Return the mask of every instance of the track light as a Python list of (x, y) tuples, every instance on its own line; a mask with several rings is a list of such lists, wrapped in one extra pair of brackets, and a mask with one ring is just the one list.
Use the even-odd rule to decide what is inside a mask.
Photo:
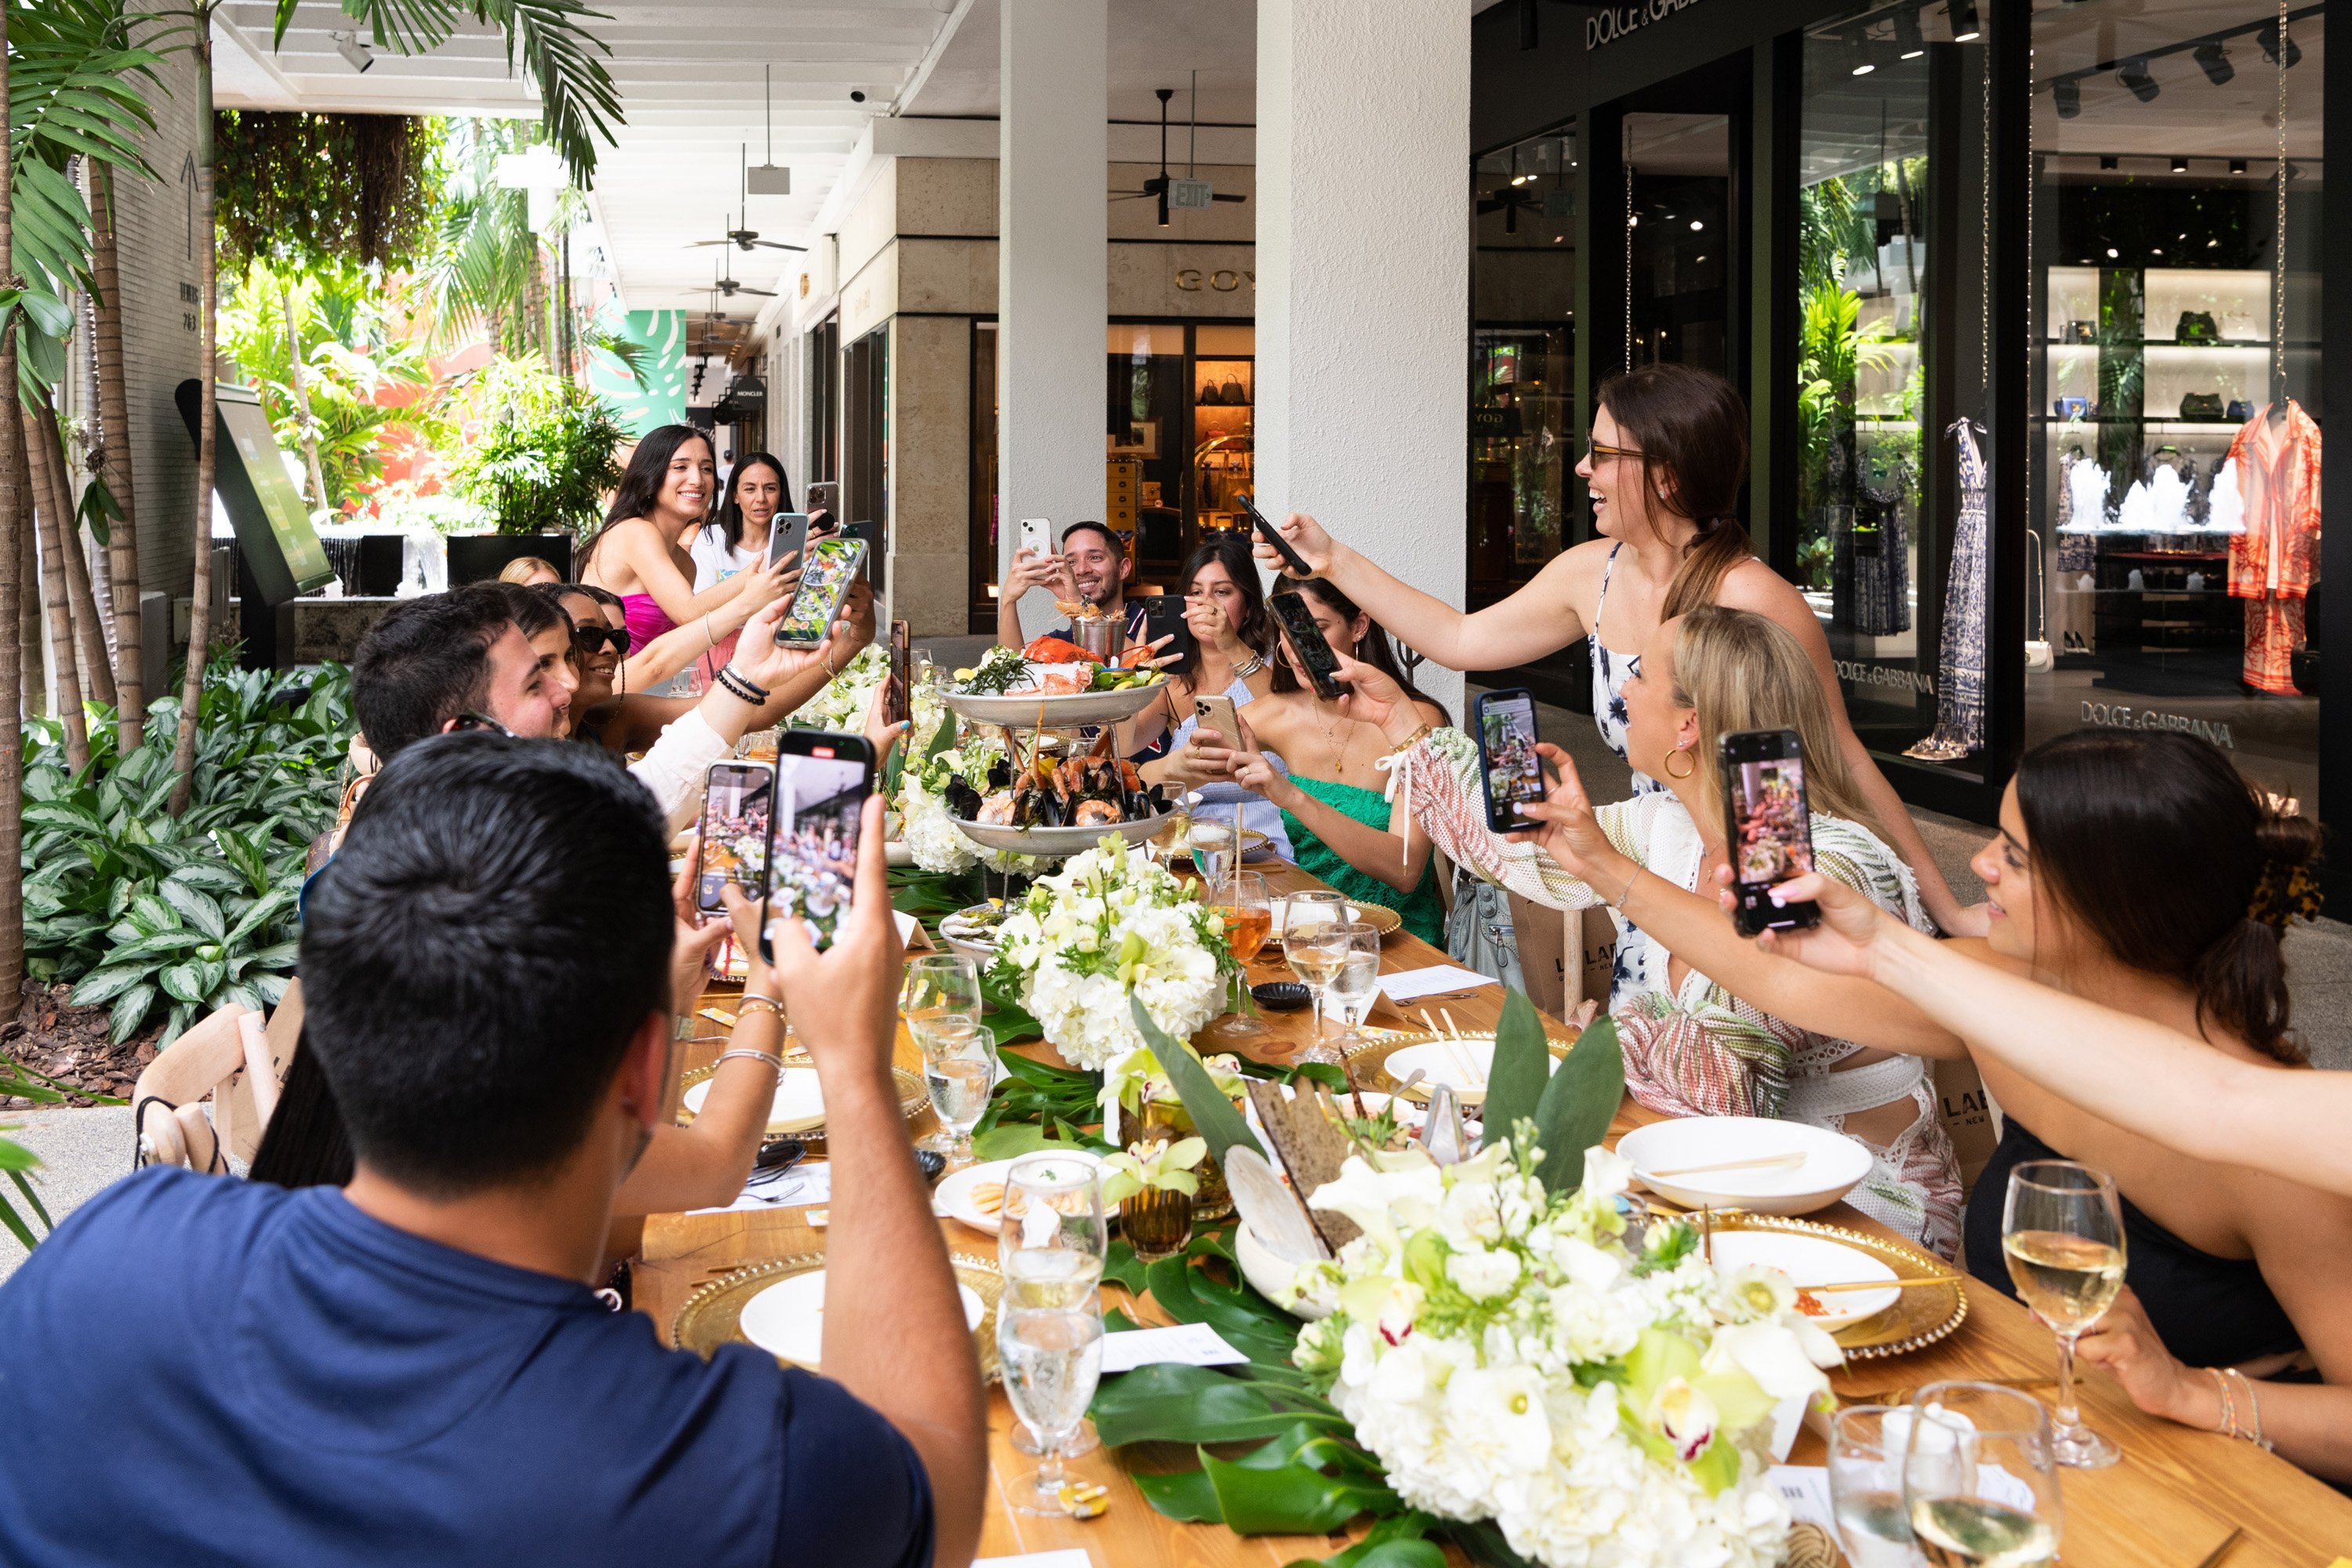
[(2193, 52), (2193, 56), (2210, 83), (2217, 87), (2225, 85), (2234, 77), (2234, 68), (2222, 43), (2216, 38), (2200, 45)]
[[(2279, 63), (2282, 37), (2280, 26), (2273, 21), (2263, 24), (2255, 36), (2265, 59), (2274, 64)], [(2289, 69), (2300, 62), (2303, 53), (2288, 33), (2284, 37), (2284, 64)]]
[(2057, 114), (2063, 120), (2072, 120), (2081, 113), (2081, 96), (2079, 79), (2069, 77), (2055, 79), (2051, 86)]
[(2162, 90), (2150, 74), (2147, 60), (2144, 58), (2134, 58), (2124, 62), (2119, 71), (2119, 77), (2125, 86), (2143, 103), (2152, 103)]
[(1924, 42), (1916, 9), (1909, 5), (1900, 5), (1894, 11), (1891, 17), (1895, 39), (1898, 49), (1903, 52), (1903, 58), (1907, 58), (1924, 51)]
[(2189, 163), (2188, 158), (2184, 156), (2175, 155), (2170, 160), (2170, 171), (2178, 174), (2189, 172)]
[(1980, 30), (1975, 0), (1953, 0), (1948, 8), (1953, 34), (1953, 41), (1959, 44), (1973, 41), (1979, 37)]
[(356, 72), (364, 73), (372, 68), (374, 62), (373, 53), (369, 47), (360, 42), (355, 34), (348, 31), (337, 31), (331, 34), (337, 52)]

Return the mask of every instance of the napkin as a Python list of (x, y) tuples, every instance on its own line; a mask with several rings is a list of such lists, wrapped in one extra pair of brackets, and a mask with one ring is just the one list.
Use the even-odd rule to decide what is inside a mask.
[(1400, 1004), (1428, 995), (1458, 992), (1476, 987), (1498, 984), (1492, 977), (1458, 966), (1442, 965), (1383, 976), (1379, 986), (1391, 1003)]
[(1103, 1340), (1100, 1372), (1105, 1375), (1126, 1372), (1145, 1364), (1166, 1363), (1201, 1366), (1246, 1363), (1247, 1359), (1204, 1322), (1136, 1330), (1105, 1335)]
[(688, 1212), (701, 1215), (763, 1211), (774, 1208), (829, 1203), (830, 1196), (830, 1163), (819, 1162), (794, 1166), (782, 1175), (764, 1182), (756, 1179), (763, 1173), (755, 1170), (742, 1193), (727, 1205)]
[(1064, 1549), (1054, 1551), (975, 1560), (973, 1568), (1092, 1568), (1092, 1559), (1085, 1549)]

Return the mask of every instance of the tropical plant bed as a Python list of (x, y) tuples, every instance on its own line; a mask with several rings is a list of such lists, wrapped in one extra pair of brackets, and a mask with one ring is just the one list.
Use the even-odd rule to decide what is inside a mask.
[[(74, 1006), (69, 1000), (72, 986), (27, 980), (16, 1017), (0, 1026), (0, 1057), (68, 1092), (68, 1105), (90, 1105), (107, 1099), (128, 1099), (138, 1075), (154, 1058), (163, 1026), (160, 1021), (119, 1042), (111, 1040), (110, 1010), (108, 1006)], [(0, 1098), (0, 1111), (31, 1108), (36, 1101), (18, 1096)], [(10, 1075), (0, 1066), (0, 1081)]]

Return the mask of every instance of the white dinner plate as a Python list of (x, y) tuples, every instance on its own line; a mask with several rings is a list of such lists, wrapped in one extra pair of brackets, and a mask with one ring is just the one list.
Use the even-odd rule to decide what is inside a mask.
[[(1494, 1051), (1492, 1039), (1456, 1039), (1445, 1038), (1405, 1046), (1389, 1053), (1381, 1065), (1393, 1081), (1403, 1082), (1417, 1068), (1426, 1075), (1407, 1099), (1425, 1099), (1427, 1090), (1441, 1083), (1452, 1086), (1458, 1100), (1467, 1103), (1482, 1102), (1487, 1088)], [(1560, 1058), (1547, 1050), (1548, 1071), (1556, 1070)]]
[[(1717, 1230), (1711, 1240), (1714, 1265), (1722, 1274), (1744, 1268), (1764, 1268), (1780, 1272), (1795, 1287), (1898, 1278), (1885, 1262), (1860, 1250), (1823, 1237), (1767, 1230)], [(1821, 1310), (1805, 1315), (1823, 1331), (1833, 1331), (1873, 1316), (1891, 1306), (1900, 1298), (1900, 1289), (1890, 1285), (1886, 1289), (1828, 1293), (1811, 1299)]]
[[(739, 1317), (743, 1338), (779, 1358), (813, 1370), (821, 1368), (825, 1272), (820, 1269), (790, 1277), (760, 1292), (744, 1305)], [(971, 1287), (957, 1282), (969, 1330), (976, 1329), (985, 1313), (985, 1303)]]
[[(1003, 1187), (1007, 1174), (1016, 1159), (975, 1163), (943, 1178), (934, 1190), (933, 1206), (936, 1212), (992, 1236), (1000, 1229)], [(1099, 1158), (1087, 1151), (1069, 1151), (1071, 1157), (1099, 1165)]]
[[(1821, 1209), (1840, 1199), (1869, 1173), (1872, 1156), (1858, 1142), (1841, 1134), (1800, 1122), (1760, 1118), (1704, 1117), (1664, 1121), (1635, 1129), (1617, 1147), (1644, 1186), (1683, 1206), (1738, 1206), (1757, 1214), (1800, 1215)], [(1651, 1173), (1798, 1152), (1806, 1156), (1801, 1165), (1779, 1168), (1702, 1172), (1677, 1177), (1657, 1177)]]
[[(822, 1126), (824, 1119), (824, 1101), (817, 1073), (813, 1068), (784, 1068), (778, 1082), (767, 1130), (771, 1136), (783, 1136)], [(688, 1088), (681, 1098), (684, 1108), (698, 1116), (701, 1112), (713, 1079), (706, 1079)]]

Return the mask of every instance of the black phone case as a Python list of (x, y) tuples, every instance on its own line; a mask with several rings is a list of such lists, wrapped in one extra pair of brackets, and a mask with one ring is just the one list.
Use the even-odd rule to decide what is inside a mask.
[(1268, 597), (1268, 605), (1289, 636), (1307, 668), (1306, 672), (1318, 696), (1328, 701), (1344, 694), (1345, 688), (1339, 679), (1336, 659), (1299, 595), (1279, 594)]
[(1498, 815), (1491, 786), (1492, 761), (1486, 749), (1484, 717), (1488, 705), (1522, 698), (1532, 700), (1532, 694), (1522, 688), (1482, 694), (1474, 705), (1471, 732), (1479, 760), (1481, 785), (1486, 807), (1486, 823), (1491, 832), (1502, 833), (1540, 829), (1542, 824), (1522, 818), (1518, 814), (1517, 801), (1506, 820), (1497, 821)]
[(1237, 497), (1238, 502), (1251, 521), (1258, 534), (1271, 544), (1283, 558), (1294, 576), (1303, 579), (1313, 577), (1314, 572), (1289, 542), (1255, 506), (1253, 497)]
[(1165, 634), (1175, 639), (1154, 657), (1189, 658), (1195, 647), (1195, 638), (1183, 616), (1185, 602), (1180, 595), (1154, 595), (1141, 601), (1145, 610), (1144, 640), (1150, 643)]

